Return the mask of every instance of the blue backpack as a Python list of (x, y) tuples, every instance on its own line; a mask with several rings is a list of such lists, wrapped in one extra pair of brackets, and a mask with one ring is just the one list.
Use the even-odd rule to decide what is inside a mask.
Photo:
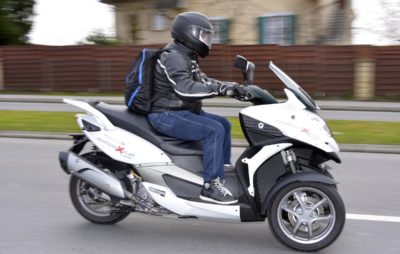
[(141, 51), (138, 57), (134, 60), (131, 68), (126, 77), (125, 103), (130, 111), (141, 114), (148, 114), (151, 112), (151, 108), (152, 102), (156, 99), (153, 96), (153, 84), (154, 72), (155, 66), (163, 50), (157, 49), (146, 48)]

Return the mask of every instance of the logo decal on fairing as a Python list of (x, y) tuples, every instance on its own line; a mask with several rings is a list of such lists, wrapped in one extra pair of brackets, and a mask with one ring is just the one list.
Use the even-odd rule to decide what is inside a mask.
[(130, 152), (126, 151), (125, 147), (122, 147), (126, 145), (125, 144), (124, 142), (120, 142), (120, 145), (114, 144), (113, 143), (99, 137), (98, 136), (97, 140), (108, 146), (112, 148), (116, 151), (120, 153), (120, 155), (126, 158), (131, 159), (135, 156), (135, 153)]
[(260, 122), (259, 124), (258, 122), (258, 127), (259, 129), (263, 129), (264, 128), (264, 124)]
[(304, 128), (300, 131), (304, 132), (309, 135), (310, 133), (309, 134), (310, 130), (306, 128)]
[(124, 148), (120, 146), (119, 146), (114, 150), (117, 151), (118, 151), (122, 154), (125, 148)]

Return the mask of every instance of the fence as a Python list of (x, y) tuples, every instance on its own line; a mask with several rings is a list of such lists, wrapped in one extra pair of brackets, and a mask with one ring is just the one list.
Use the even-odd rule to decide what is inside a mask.
[[(233, 67), (234, 55), (241, 54), (256, 64), (255, 83), (277, 95), (282, 94), (282, 84), (267, 68), (267, 62), (272, 61), (289, 75), (311, 94), (315, 96), (340, 97), (350, 97), (355, 96), (369, 98), (375, 96), (386, 97), (400, 97), (400, 46), (385, 47), (363, 46), (287, 46), (265, 45), (215, 45), (212, 50), (210, 56), (200, 61), (200, 65), (203, 71), (209, 76), (217, 79), (242, 82), (241, 72)], [(9, 46), (0, 48), (0, 74), (2, 73), (0, 89), (16, 91), (97, 91), (116, 92), (123, 91), (125, 74), (129, 70), (132, 60), (144, 46), (86, 46)]]

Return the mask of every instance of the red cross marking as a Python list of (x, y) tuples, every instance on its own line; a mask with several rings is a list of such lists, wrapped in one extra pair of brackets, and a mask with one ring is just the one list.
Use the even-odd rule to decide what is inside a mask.
[(115, 151), (119, 151), (122, 155), (124, 149), (126, 149), (120, 146), (118, 146), (115, 150)]
[(300, 131), (307, 133), (305, 134), (309, 134), (309, 132), (310, 130), (306, 128), (304, 128)]

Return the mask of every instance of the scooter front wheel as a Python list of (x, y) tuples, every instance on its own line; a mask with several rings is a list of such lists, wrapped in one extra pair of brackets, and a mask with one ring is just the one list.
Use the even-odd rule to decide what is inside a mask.
[(343, 201), (334, 186), (316, 182), (294, 182), (281, 189), (276, 196), (268, 213), (268, 221), (273, 234), (282, 243), (294, 249), (302, 251), (315, 251), (326, 247), (336, 240), (343, 228), (345, 223), (345, 209)]

